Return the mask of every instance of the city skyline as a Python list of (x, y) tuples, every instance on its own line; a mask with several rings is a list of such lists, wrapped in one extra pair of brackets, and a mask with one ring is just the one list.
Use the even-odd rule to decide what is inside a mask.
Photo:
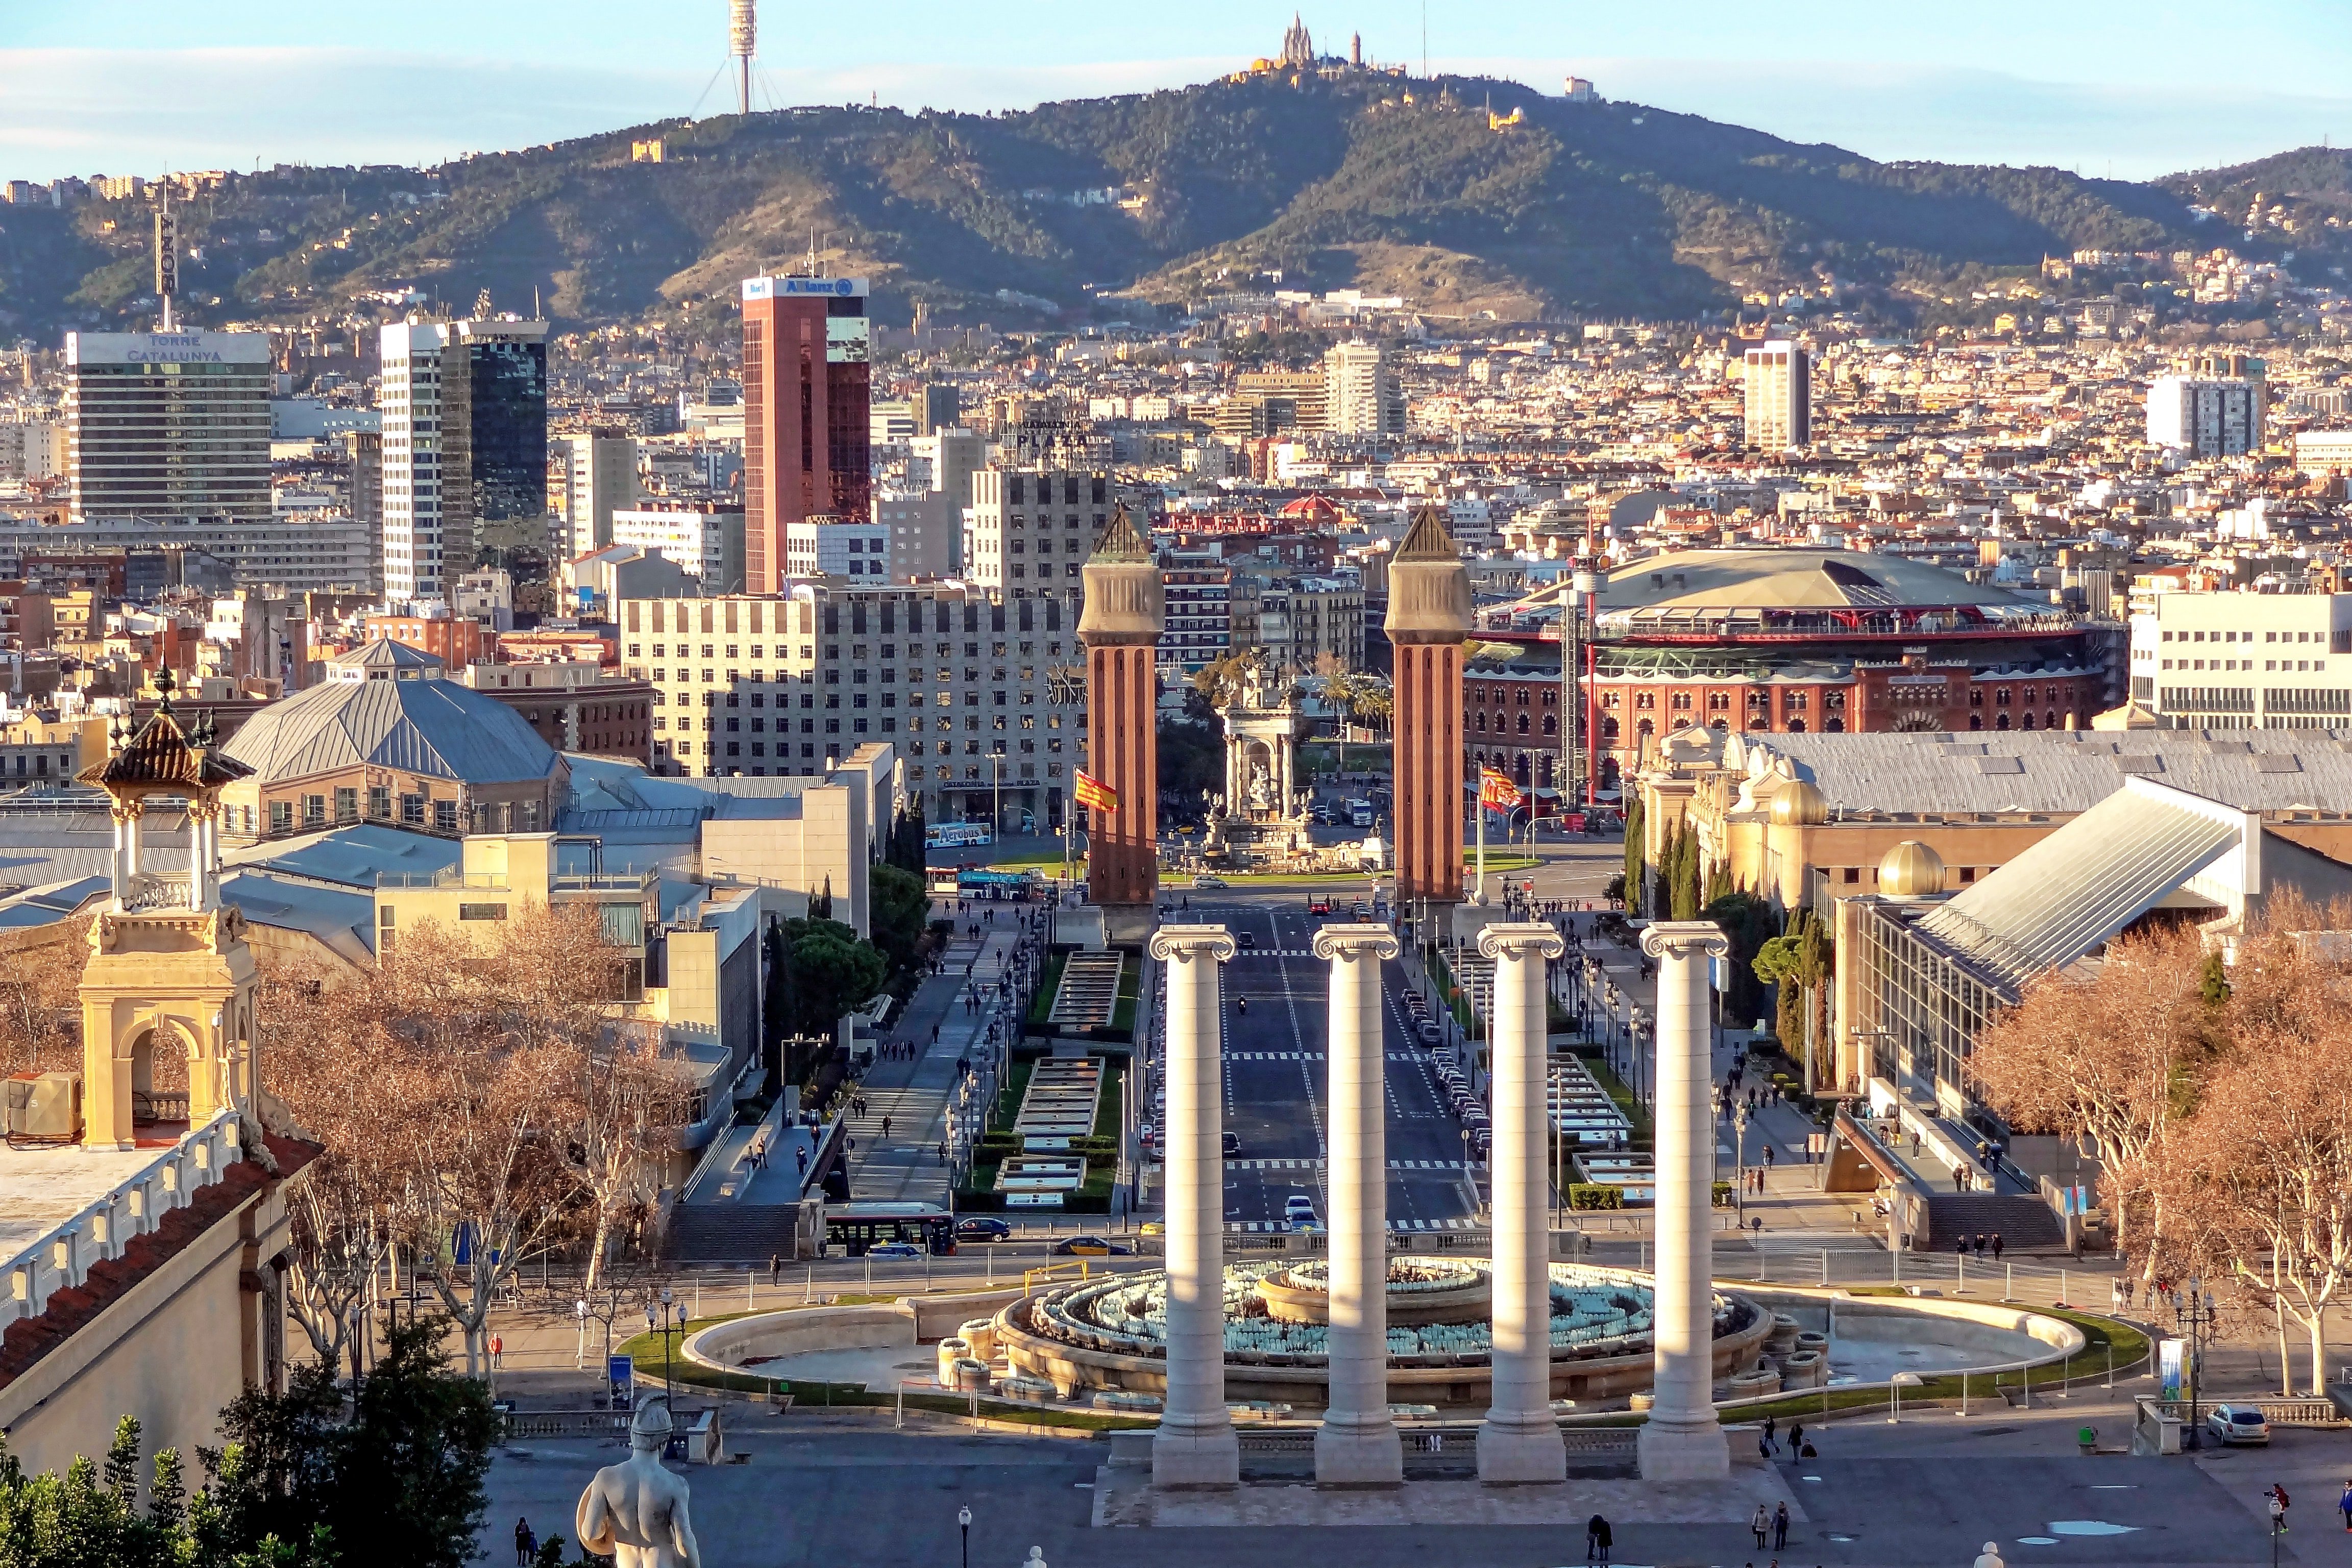
[[(2056, 16), (2005, 3), (1927, 26), (1845, 4), (1773, 19), (1710, 0), (1668, 24), (1641, 16), (1567, 16), (1517, 4), (1427, 17), (1426, 54), (1433, 71), (1506, 77), (1549, 92), (1570, 69), (1594, 79), (1604, 95), (1744, 125), (1799, 142), (1830, 142), (1874, 159), (2047, 164), (2137, 179), (2352, 137), (2352, 37), (2306, 0), (2243, 7), (2225, 21), (2086, 5)], [(142, 17), (139, 49), (115, 47), (117, 16), (68, 11), (19, 18), (0, 62), (19, 88), (0, 108), (0, 174), (16, 178), (293, 163), (432, 162), (730, 108), (722, 5), (677, 5), (649, 33), (637, 14), (599, 0), (556, 16), (535, 0), (484, 18), (434, 0), (393, 19), (339, 16), (308, 22), (241, 0), (193, 16)], [(1287, 16), (1279, 9), (1217, 3), (1164, 21), (1124, 16), (1108, 26), (1077, 6), (1057, 6), (1056, 26), (1011, 37), (971, 35), (929, 0), (893, 0), (858, 35), (797, 32), (781, 16), (768, 18), (753, 100), (761, 105), (861, 100), (978, 112), (1203, 80), (1277, 47)], [(1421, 6), (1381, 0), (1305, 15), (1325, 52), (1343, 52), (1353, 31), (1373, 58), (1420, 67), (1424, 37)], [(463, 48), (418, 47), (436, 37), (463, 37)]]

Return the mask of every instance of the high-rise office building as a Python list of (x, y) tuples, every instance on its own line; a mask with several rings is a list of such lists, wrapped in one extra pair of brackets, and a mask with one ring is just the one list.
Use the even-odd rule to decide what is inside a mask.
[(1774, 454), (1811, 444), (1810, 352), (1792, 342), (1775, 340), (1745, 351), (1745, 443), (1748, 448)]
[(1378, 344), (1362, 342), (1336, 343), (1324, 356), (1324, 426), (1335, 434), (1376, 437), (1401, 436), (1405, 430), (1405, 406), (1395, 375)]
[(383, 328), (379, 401), (383, 426), (383, 584), (387, 598), (401, 602), (437, 598), (444, 593), (445, 564), (461, 572), (475, 561), (483, 524), (542, 518), (546, 511), (546, 322), (499, 320), (406, 323)]
[(66, 345), (70, 508), (76, 520), (192, 518), (267, 521), (273, 516), (269, 463), (271, 365), (266, 334), (190, 331), (165, 333), (68, 333)]
[(2260, 449), (2263, 440), (2266, 383), (2252, 376), (2203, 376), (2174, 374), (2155, 378), (2147, 398), (2147, 437), (2148, 443), (2206, 459), (2242, 456)]
[(638, 479), (638, 444), (633, 437), (604, 432), (560, 436), (552, 443), (564, 489), (565, 547), (574, 558), (614, 542), (614, 514), (635, 507), (642, 498)]
[(751, 593), (780, 593), (789, 581), (785, 539), (788, 526), (818, 514), (861, 520), (870, 515), (869, 337), (866, 279), (761, 276), (742, 282), (746, 572)]

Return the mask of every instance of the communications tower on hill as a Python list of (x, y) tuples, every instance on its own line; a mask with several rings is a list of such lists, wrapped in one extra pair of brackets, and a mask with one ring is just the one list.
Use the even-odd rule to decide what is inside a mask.
[(739, 113), (748, 115), (751, 110), (751, 77), (756, 41), (756, 0), (730, 0), (730, 55), (737, 68), (739, 89)]

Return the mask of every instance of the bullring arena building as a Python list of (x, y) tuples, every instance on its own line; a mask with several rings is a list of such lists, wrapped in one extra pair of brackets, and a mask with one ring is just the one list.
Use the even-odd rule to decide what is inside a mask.
[[(1596, 734), (1604, 789), (1670, 733), (1692, 727), (1764, 732), (2009, 731), (2080, 728), (2117, 700), (2123, 628), (2075, 610), (1897, 556), (1833, 549), (1710, 549), (1662, 554), (1612, 571), (1601, 584), (1591, 634), (1578, 649), (1588, 678), (1579, 728)], [(1573, 596), (1565, 582), (1487, 616), (1486, 639), (1545, 647), (1556, 672), (1560, 601)]]

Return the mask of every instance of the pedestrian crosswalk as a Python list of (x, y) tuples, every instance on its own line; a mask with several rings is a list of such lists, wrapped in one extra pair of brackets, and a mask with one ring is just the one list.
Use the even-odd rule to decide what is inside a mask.
[[(1314, 1158), (1227, 1159), (1223, 1163), (1228, 1170), (1269, 1172), (1319, 1171), (1325, 1168), (1327, 1161)], [(1391, 1160), (1385, 1163), (1389, 1171), (1423, 1171), (1459, 1172), (1465, 1168), (1464, 1162), (1456, 1160), (1417, 1159), (1413, 1160)]]
[[(1474, 1221), (1466, 1216), (1449, 1216), (1436, 1219), (1388, 1219), (1385, 1226), (1390, 1233), (1423, 1233), (1467, 1230), (1478, 1228)], [(1228, 1222), (1226, 1230), (1247, 1234), (1276, 1234), (1288, 1232), (1293, 1228), (1287, 1222), (1269, 1221)]]
[[(1327, 1053), (1319, 1051), (1229, 1051), (1223, 1053), (1225, 1061), (1277, 1061), (1281, 1062), (1322, 1061), (1327, 1060)], [(1407, 1051), (1390, 1051), (1383, 1054), (1387, 1061), (1411, 1063), (1423, 1060), (1419, 1055)]]

